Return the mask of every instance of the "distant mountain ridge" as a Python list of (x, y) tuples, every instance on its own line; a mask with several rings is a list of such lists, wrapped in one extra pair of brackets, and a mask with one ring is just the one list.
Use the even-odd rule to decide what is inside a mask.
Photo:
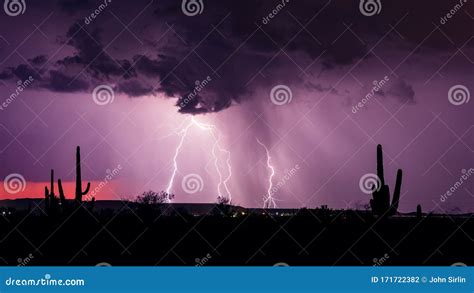
[[(8, 199), (0, 200), (0, 209), (5, 208), (14, 209), (18, 211), (23, 211), (36, 208), (40, 212), (38, 208), (39, 207), (43, 208), (44, 204), (44, 199), (40, 198), (23, 198), (19, 199)], [(169, 203), (174, 210), (185, 211), (190, 214), (198, 216), (209, 214), (216, 205), (216, 203)], [(126, 200), (96, 200), (94, 208), (96, 211), (105, 210), (124, 210), (137, 208), (138, 203)], [(269, 214), (280, 215), (291, 215), (296, 213), (300, 210), (306, 208), (278, 208), (274, 209), (252, 208), (247, 208), (239, 206), (233, 206), (233, 210), (237, 212), (258, 213), (265, 212)], [(416, 215), (416, 212), (411, 212), (409, 213), (399, 213), (399, 215), (406, 216), (412, 216)], [(459, 214), (452, 214), (452, 216), (469, 216), (474, 213), (461, 213)], [(370, 211), (360, 210), (351, 210), (353, 211), (357, 211), (361, 213), (370, 213)], [(435, 214), (438, 215), (443, 216), (443, 214)], [(312, 208), (315, 209), (322, 209), (320, 208)]]

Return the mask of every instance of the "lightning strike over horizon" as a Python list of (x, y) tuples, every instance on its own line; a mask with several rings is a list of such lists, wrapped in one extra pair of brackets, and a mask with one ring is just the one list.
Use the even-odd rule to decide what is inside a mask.
[[(220, 139), (220, 134), (215, 125), (202, 123), (197, 121), (193, 116), (187, 125), (185, 125), (178, 133), (181, 137), (178, 145), (175, 151), (173, 158), (173, 171), (169, 182), (166, 191), (169, 195), (172, 189), (175, 177), (178, 171), (178, 166), (177, 159), (180, 153), (185, 140), (188, 134), (189, 129), (193, 126), (196, 126), (200, 129), (209, 131), (215, 140), (213, 145), (211, 154), (212, 154), (214, 160), (214, 164), (219, 178), (219, 182), (217, 186), (217, 192), (219, 197), (227, 198), (230, 202), (232, 198), (231, 193), (228, 186), (228, 182), (232, 175), (232, 170), (230, 162), (230, 152), (222, 147), (219, 143)], [(219, 167), (219, 159), (218, 152), (224, 153), (227, 157), (225, 163), (227, 167), (227, 175), (225, 179)], [(225, 189), (223, 194), (222, 189)], [(170, 202), (170, 199), (167, 200)]]
[[(168, 184), (166, 191), (167, 194), (170, 194), (174, 181), (174, 179), (178, 170), (177, 158), (180, 152), (189, 129), (192, 125), (190, 122), (189, 124), (185, 126), (182, 130), (178, 132), (178, 136), (179, 134), (181, 136), (180, 141), (175, 151), (175, 153), (173, 157), (173, 171)], [(168, 204), (171, 200), (168, 196), (167, 200)]]
[(256, 137), (257, 142), (265, 149), (266, 153), (267, 160), (266, 161), (267, 167), (271, 170), (270, 175), (268, 179), (269, 183), (269, 187), (268, 188), (267, 193), (264, 197), (263, 209), (264, 208), (277, 208), (276, 201), (276, 200), (272, 195), (273, 182), (273, 178), (275, 174), (275, 169), (271, 163), (271, 157), (268, 149), (265, 144), (264, 144), (257, 138)]

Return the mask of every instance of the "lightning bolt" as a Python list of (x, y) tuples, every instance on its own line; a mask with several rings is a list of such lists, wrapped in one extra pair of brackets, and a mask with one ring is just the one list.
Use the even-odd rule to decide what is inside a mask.
[[(202, 130), (205, 130), (210, 132), (215, 140), (212, 149), (212, 154), (214, 161), (214, 165), (218, 174), (219, 178), (219, 182), (217, 186), (217, 192), (219, 197), (225, 197), (230, 201), (232, 197), (230, 190), (228, 186), (228, 182), (232, 175), (232, 170), (230, 162), (230, 152), (220, 146), (220, 133), (215, 125), (202, 123), (197, 121), (193, 116), (189, 121), (178, 133), (181, 137), (178, 145), (175, 151), (173, 158), (173, 171), (168, 184), (166, 191), (170, 195), (178, 169), (177, 159), (180, 153), (185, 140), (188, 134), (189, 129), (193, 126), (195, 126)], [(227, 168), (227, 176), (224, 177), (219, 167), (219, 153), (224, 153), (226, 157), (225, 163)]]
[[(180, 153), (189, 129), (192, 125), (193, 124), (189, 123), (180, 131), (178, 133), (181, 137), (178, 145), (175, 151), (175, 153), (173, 157), (173, 171), (171, 176), (166, 191), (167, 194), (170, 194), (174, 181), (176, 175), (178, 170), (178, 166), (177, 159)], [(171, 200), (168, 196), (167, 200), (168, 204)]]
[(270, 171), (270, 175), (268, 179), (269, 185), (267, 192), (267, 193), (264, 197), (264, 201), (263, 208), (277, 208), (276, 201), (276, 200), (272, 195), (273, 182), (273, 178), (275, 174), (275, 170), (272, 164), (271, 163), (271, 157), (268, 149), (265, 144), (263, 144), (257, 137), (257, 142), (265, 149), (267, 158), (266, 163)]

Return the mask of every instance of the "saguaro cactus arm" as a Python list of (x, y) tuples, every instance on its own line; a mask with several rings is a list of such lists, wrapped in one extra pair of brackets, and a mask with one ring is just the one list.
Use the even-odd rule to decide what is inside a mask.
[(396, 214), (398, 209), (400, 197), (402, 178), (403, 173), (401, 169), (397, 170), (396, 182), (393, 197), (390, 203), (390, 190), (389, 186), (385, 184), (384, 172), (383, 165), (383, 152), (382, 147), (379, 143), (377, 146), (377, 175), (379, 180), (380, 186), (374, 186), (373, 194), (373, 199), (370, 200), (370, 205), (372, 209), (373, 214), (379, 216), (386, 215), (388, 216)]
[(48, 186), (47, 188), (45, 185), (45, 208), (46, 212), (48, 212), (50, 207), (49, 194)]
[(81, 147), (77, 146), (76, 151), (76, 181), (75, 198), (76, 202), (82, 202), (82, 196), (87, 194), (89, 192), (90, 186), (90, 182), (88, 182), (84, 191), (82, 189), (81, 165), (80, 152), (80, 148)]
[(86, 188), (82, 193), (82, 195), (85, 195), (89, 192), (90, 186), (91, 185), (90, 182), (87, 182)]
[(394, 215), (397, 212), (399, 204), (401, 188), (402, 180), (402, 176), (403, 174), (401, 169), (398, 169), (396, 179), (396, 183), (392, 200), (391, 208)]
[(66, 204), (66, 200), (65, 195), (64, 193), (61, 179), (58, 179), (58, 188), (61, 204), (64, 206)]
[(381, 186), (383, 186), (385, 185), (384, 176), (383, 155), (382, 147), (379, 143), (379, 145), (377, 145), (377, 175), (379, 178), (381, 182)]

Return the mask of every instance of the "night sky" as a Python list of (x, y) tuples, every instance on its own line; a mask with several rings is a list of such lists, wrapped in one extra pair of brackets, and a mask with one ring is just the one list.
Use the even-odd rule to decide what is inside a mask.
[(474, 88), (474, 5), (469, 1), (443, 1), (373, 0), (375, 12), (355, 1), (284, 0), (280, 1), (231, 1), (213, 0), (191, 1), (87, 1), (71, 0), (41, 1), (23, 0), (18, 12), (7, 6), (0, 13), (0, 181), (19, 174), (26, 181), (18, 191), (2, 183), (0, 198), (42, 197), (51, 167), (65, 181), (67, 196), (73, 196), (75, 145), (81, 145), (84, 180), (91, 181), (97, 192), (97, 199), (131, 199), (147, 190), (168, 190), (175, 194), (175, 202), (215, 202), (217, 196), (231, 197), (234, 204), (250, 207), (261, 207), (270, 182), (277, 187), (273, 195), (278, 207), (312, 207), (327, 205), (332, 208), (364, 208), (371, 197), (358, 186), (363, 175), (376, 172), (376, 144), (382, 144), (385, 154), (385, 179), (393, 191), (397, 168), (404, 170), (400, 208), (401, 212), (413, 212), (420, 203), (424, 210), (451, 213), (474, 212), (474, 134), (474, 102), (469, 100)]

